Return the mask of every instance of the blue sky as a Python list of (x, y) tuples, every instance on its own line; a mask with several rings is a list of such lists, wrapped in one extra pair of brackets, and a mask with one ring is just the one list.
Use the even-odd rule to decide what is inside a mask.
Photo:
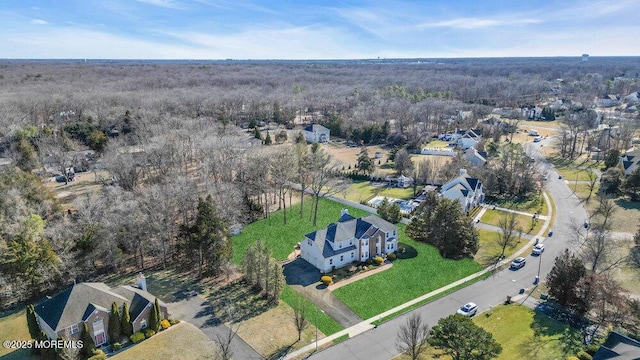
[(640, 33), (640, 0), (587, 0), (485, 1), (481, 0), (447, 1), (372, 1), (284, 0), (276, 1), (230, 0), (0, 0), (0, 58), (159, 59), (340, 59), (377, 58), (543, 56), (578, 56), (584, 52), (594, 56), (640, 56), (638, 37)]

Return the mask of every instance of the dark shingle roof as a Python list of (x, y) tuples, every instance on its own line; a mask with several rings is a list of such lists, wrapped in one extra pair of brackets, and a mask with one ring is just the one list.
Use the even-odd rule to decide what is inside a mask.
[(320, 131), (328, 131), (329, 129), (321, 125), (317, 124), (311, 124), (313, 125), (308, 125), (308, 126), (304, 128), (304, 130), (309, 132)]
[(467, 177), (466, 180), (470, 186), (471, 188), (471, 190), (475, 190), (477, 186), (478, 180), (479, 179)]
[[(153, 304), (155, 301), (155, 296), (141, 289), (131, 286), (127, 285), (125, 286), (121, 286), (112, 290), (116, 293), (124, 297), (128, 300), (130, 304), (129, 308), (130, 316), (132, 321), (136, 319), (149, 303)], [(166, 307), (166, 304), (158, 299), (160, 307)]]
[(111, 291), (109, 287), (103, 283), (81, 283), (76, 284), (38, 305), (35, 308), (36, 313), (56, 332), (79, 322), (85, 317), (89, 307), (93, 307), (92, 311), (99, 307), (103, 309), (110, 309), (112, 303), (115, 302), (121, 304), (127, 300), (125, 298)]

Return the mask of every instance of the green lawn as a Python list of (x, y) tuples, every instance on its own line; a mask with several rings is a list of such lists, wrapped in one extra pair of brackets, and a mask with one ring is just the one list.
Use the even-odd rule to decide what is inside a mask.
[[(409, 199), (413, 197), (413, 188), (392, 188), (384, 186), (373, 186), (369, 185), (369, 181), (356, 181), (348, 188), (344, 195), (337, 195), (339, 196), (355, 202), (367, 201), (374, 197), (379, 195), (391, 198), (402, 199)], [(422, 187), (418, 187), (417, 191), (418, 195)]]
[(428, 148), (445, 148), (449, 146), (449, 143), (445, 141), (441, 140), (433, 140), (425, 144), (425, 147)]
[(483, 268), (471, 259), (453, 260), (443, 259), (435, 248), (429, 245), (417, 242), (407, 237), (404, 232), (404, 225), (398, 224), (400, 247), (409, 246), (404, 256), (418, 255), (414, 257), (396, 260), (391, 268), (335, 290), (334, 294), (338, 297), (363, 319), (367, 319), (387, 310), (481, 270)]
[[(516, 214), (517, 227), (522, 229), (523, 233), (530, 234), (536, 234), (541, 229), (544, 224), (544, 220), (537, 220), (535, 226), (531, 229), (532, 221), (532, 217), (518, 214)], [(484, 214), (480, 220), (480, 222), (491, 225), (495, 226), (499, 226), (499, 222), (506, 214), (505, 212), (497, 210), (488, 209)]]
[(114, 360), (155, 359), (179, 359), (192, 360), (218, 359), (217, 352), (219, 347), (200, 330), (193, 325), (185, 322), (181, 322), (162, 332), (109, 358)]
[[(20, 311), (0, 318), (0, 340), (27, 340), (31, 339), (26, 322), (26, 313), (24, 309)], [(7, 349), (3, 347), (0, 347), (0, 359), (4, 360), (7, 359), (30, 359), (30, 352), (27, 350), (21, 350)], [(33, 358), (39, 358), (34, 356)]]
[(579, 331), (561, 323), (547, 316), (534, 311), (527, 307), (515, 304), (506, 306), (498, 306), (490, 313), (480, 314), (473, 319), (475, 323), (493, 334), (494, 338), (502, 345), (503, 351), (497, 359), (501, 360), (522, 359), (564, 359), (571, 355), (575, 355), (581, 348), (581, 335)]
[(244, 227), (241, 234), (232, 237), (233, 247), (232, 261), (236, 264), (240, 264), (248, 246), (258, 239), (262, 239), (273, 250), (273, 254), (276, 259), (285, 259), (293, 250), (295, 245), (304, 239), (304, 235), (327, 226), (330, 222), (335, 222), (339, 219), (341, 209), (347, 208), (352, 216), (359, 217), (369, 215), (369, 213), (358, 209), (352, 208), (336, 202), (321, 198), (319, 203), (317, 224), (315, 228), (310, 218), (311, 208), (311, 200), (305, 197), (303, 215), (299, 217), (299, 204), (294, 205), (292, 209), (287, 209), (287, 225), (283, 224), (283, 210), (271, 213), (269, 218), (257, 221)]
[(592, 171), (587, 169), (565, 168), (555, 168), (556, 172), (564, 178), (562, 179), (569, 181), (569, 182), (574, 181), (590, 181), (588, 173)]
[(543, 196), (541, 196), (530, 200), (524, 201), (500, 200), (495, 203), (496, 206), (515, 210), (530, 213), (532, 214), (536, 212), (541, 215), (547, 215), (548, 211), (546, 203)]
[(343, 327), (325, 313), (319, 310), (317, 306), (288, 286), (286, 285), (279, 298), (293, 308), (298, 306), (299, 302), (302, 301), (304, 307), (309, 315), (309, 321), (315, 324), (316, 316), (317, 314), (318, 325), (318, 329), (323, 333), (328, 336), (344, 329)]
[[(480, 264), (486, 267), (495, 263), (502, 250), (500, 246), (496, 243), (496, 239), (499, 237), (500, 233), (483, 229), (478, 229), (480, 240), (480, 246), (478, 251), (475, 256), (475, 260)], [(505, 256), (507, 257), (511, 255), (516, 251), (526, 244), (528, 240), (524, 237), (520, 237), (517, 243), (512, 246), (505, 249)]]

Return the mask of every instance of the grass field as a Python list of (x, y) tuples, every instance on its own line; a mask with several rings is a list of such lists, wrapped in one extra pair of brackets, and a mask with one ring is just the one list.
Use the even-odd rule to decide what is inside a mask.
[[(541, 229), (544, 224), (544, 220), (537, 220), (533, 228), (531, 227), (532, 223), (532, 217), (516, 214), (516, 220), (517, 224), (516, 227), (522, 229), (523, 233), (532, 234), (536, 234)], [(506, 214), (505, 212), (497, 210), (488, 209), (484, 214), (480, 220), (480, 222), (491, 225), (495, 226), (499, 226), (499, 222)]]
[(429, 148), (445, 148), (449, 146), (449, 143), (445, 141), (441, 140), (432, 140), (424, 145), (424, 147)]
[(313, 314), (315, 323), (315, 315), (318, 314), (318, 329), (328, 336), (344, 329), (328, 315), (320, 310), (312, 303), (307, 299), (286, 285), (280, 297), (280, 298), (291, 307), (298, 306), (300, 303), (308, 312), (308, 314)]
[(576, 354), (581, 348), (581, 335), (579, 331), (569, 327), (545, 315), (535, 312), (526, 306), (513, 305), (495, 307), (492, 312), (480, 314), (473, 319), (475, 323), (491, 333), (496, 340), (502, 345), (503, 351), (497, 359), (501, 360), (522, 359), (564, 359), (568, 356)]
[(203, 360), (208, 359), (218, 359), (218, 346), (201, 331), (193, 325), (185, 322), (181, 322), (158, 334), (109, 358), (115, 360), (160, 359)]
[[(367, 201), (376, 196), (382, 196), (399, 199), (409, 199), (413, 197), (413, 188), (394, 188), (383, 186), (371, 186), (369, 181), (356, 181), (347, 190), (345, 196), (339, 195), (337, 196), (356, 202)], [(418, 195), (421, 190), (421, 186), (416, 190)]]
[(398, 256), (407, 258), (396, 260), (390, 269), (365, 278), (337, 289), (333, 292), (338, 297), (363, 319), (367, 319), (417, 297), (481, 270), (481, 266), (471, 259), (453, 260), (443, 259), (435, 248), (429, 245), (417, 242), (407, 237), (404, 232), (404, 225), (398, 224), (400, 247), (407, 247), (406, 253)]
[(530, 200), (524, 201), (504, 200), (500, 200), (493, 202), (496, 206), (530, 213), (532, 214), (536, 212), (540, 215), (547, 215), (548, 211), (546, 202), (542, 196)]
[(588, 169), (568, 168), (562, 168), (556, 167), (555, 169), (557, 173), (563, 177), (563, 179), (568, 181), (572, 186), (574, 181), (589, 181), (589, 175), (592, 171)]
[(248, 246), (258, 239), (262, 239), (273, 250), (273, 254), (276, 259), (286, 259), (297, 243), (303, 240), (306, 234), (325, 227), (331, 222), (335, 222), (339, 219), (341, 209), (347, 208), (352, 216), (357, 217), (370, 215), (365, 211), (349, 207), (339, 203), (321, 198), (319, 204), (317, 226), (313, 226), (312, 220), (310, 220), (311, 208), (311, 203), (310, 199), (305, 198), (303, 216), (299, 217), (299, 205), (287, 210), (287, 224), (283, 225), (283, 210), (271, 213), (269, 218), (257, 221), (244, 227), (241, 234), (232, 237), (233, 247), (233, 254), (232, 261), (236, 264), (240, 264)]
[[(500, 232), (491, 231), (483, 229), (478, 229), (480, 239), (479, 244), (479, 249), (474, 258), (478, 263), (485, 267), (489, 266), (496, 263), (497, 257), (501, 254), (502, 250), (500, 246), (496, 243), (496, 239), (500, 236)], [(505, 256), (507, 257), (511, 255), (527, 243), (528, 240), (521, 236), (516, 243), (505, 249)]]
[[(31, 338), (27, 327), (25, 310), (20, 311), (0, 318), (0, 340), (30, 340)], [(21, 350), (7, 349), (3, 347), (0, 347), (0, 359), (4, 360), (9, 359), (29, 359), (31, 354), (28, 350)], [(36, 359), (40, 357), (32, 357)]]

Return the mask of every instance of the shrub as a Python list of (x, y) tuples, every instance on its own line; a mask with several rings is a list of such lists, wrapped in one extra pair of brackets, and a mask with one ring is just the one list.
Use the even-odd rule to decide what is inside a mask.
[(575, 356), (571, 356), (567, 357), (567, 360), (579, 360), (579, 358)]
[(330, 285), (333, 281), (331, 277), (327, 275), (321, 277), (321, 282), (326, 286)]
[(93, 349), (91, 352), (92, 356), (87, 359), (89, 360), (103, 360), (107, 358), (106, 354), (100, 349)]
[(135, 333), (129, 337), (130, 341), (135, 344), (136, 343), (140, 342), (145, 339), (145, 334), (144, 334), (141, 332), (137, 332)]
[(379, 265), (383, 263), (384, 259), (382, 257), (378, 256), (376, 257), (375, 257), (374, 261)]
[(170, 320), (165, 319), (163, 320), (162, 320), (160, 324), (162, 329), (163, 330), (164, 330), (168, 329), (171, 325), (169, 321)]
[(395, 253), (391, 253), (387, 254), (387, 259), (391, 261), (393, 261), (397, 259), (397, 257)]
[(148, 328), (144, 330), (144, 335), (146, 338), (150, 338), (151, 336), (155, 335), (156, 332), (152, 329), (150, 328)]
[(168, 319), (169, 322), (172, 326), (177, 324), (180, 323), (180, 320), (176, 319)]
[(114, 342), (112, 345), (112, 350), (115, 351), (119, 350), (123, 347), (122, 346), (119, 342)]
[(587, 346), (586, 350), (585, 350), (588, 354), (593, 355), (598, 351), (599, 347), (600, 346), (596, 344), (592, 344), (588, 346)]
[(586, 352), (584, 351), (579, 351), (577, 354), (577, 358), (580, 360), (592, 360), (592, 356)]

